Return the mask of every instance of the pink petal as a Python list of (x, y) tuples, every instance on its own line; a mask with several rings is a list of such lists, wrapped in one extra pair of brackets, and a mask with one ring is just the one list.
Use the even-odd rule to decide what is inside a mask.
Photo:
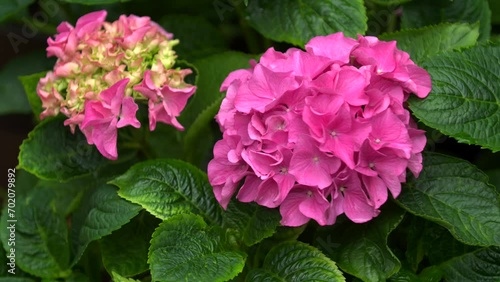
[(100, 10), (102, 11), (97, 11), (89, 13), (83, 16), (78, 19), (75, 28), (78, 37), (81, 38), (86, 34), (93, 33), (96, 29), (100, 28), (105, 19), (108, 13), (104, 10)]
[(259, 178), (253, 175), (248, 175), (245, 179), (245, 181), (243, 185), (240, 189), (236, 197), (239, 201), (244, 202), (251, 202), (256, 200), (258, 195), (259, 190), (259, 186), (262, 182), (263, 181)]
[(120, 128), (125, 126), (130, 125), (136, 128), (140, 128), (140, 122), (137, 120), (136, 115), (136, 111), (137, 113), (139, 107), (138, 106), (134, 101), (135, 100), (131, 97), (127, 97), (123, 99), (121, 113), (120, 118), (117, 124), (117, 127)]
[(342, 32), (338, 32), (327, 36), (317, 36), (313, 38), (305, 45), (307, 52), (311, 53), (315, 55), (326, 57), (338, 62), (345, 64), (349, 63), (350, 59), (350, 55), (352, 51), (359, 43), (354, 39), (345, 37)]
[(376, 66), (376, 73), (381, 74), (391, 72), (396, 68), (396, 60), (395, 55), (396, 45), (396, 41), (386, 42), (382, 41), (378, 41), (375, 37), (364, 37), (360, 36), (359, 40), (360, 44), (352, 53), (352, 54), (360, 64), (365, 65), (371, 65)]
[(101, 154), (105, 157), (112, 160), (116, 160), (118, 156), (117, 149), (117, 136), (116, 119), (114, 119), (109, 123), (104, 123), (93, 126), (92, 135), (92, 140), (95, 145)]

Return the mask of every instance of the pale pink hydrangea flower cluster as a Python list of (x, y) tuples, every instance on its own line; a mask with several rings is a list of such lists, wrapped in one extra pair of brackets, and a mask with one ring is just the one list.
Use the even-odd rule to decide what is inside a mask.
[(404, 104), (411, 92), (421, 98), (426, 97), (432, 88), (429, 74), (411, 61), (408, 54), (396, 48), (396, 42), (383, 42), (374, 37), (359, 36), (358, 40), (344, 37), (343, 32), (326, 36), (318, 36), (309, 41), (305, 51), (293, 48), (284, 53), (269, 49), (261, 58), (259, 63), (253, 62), (251, 68), (232, 72), (222, 84), (221, 91), (228, 91), (216, 117), (223, 133), (223, 139), (217, 142), (214, 148), (214, 159), (208, 164), (208, 175), (218, 201), (225, 209), (238, 188), (236, 198), (243, 202), (255, 202), (270, 209), (279, 206), (284, 226), (299, 226), (313, 219), (321, 225), (334, 224), (337, 216), (343, 213), (353, 222), (360, 223), (368, 221), (379, 214), (379, 208), (388, 199), (388, 189), (394, 198), (400, 194), (401, 183), (405, 181), (407, 168), (417, 177), (422, 168), (422, 151), (426, 142), (424, 131), (418, 130)]
[(148, 102), (150, 130), (154, 130), (157, 122), (163, 122), (183, 131), (182, 125), (176, 119), (185, 106), (189, 97), (195, 92), (196, 87), (184, 82), (184, 77), (192, 72), (188, 69), (174, 69), (176, 55), (172, 48), (178, 41), (172, 40), (173, 36), (147, 17), (129, 16), (121, 15), (117, 21), (110, 23), (105, 21), (107, 11), (97, 11), (85, 15), (79, 18), (75, 27), (66, 22), (61, 23), (57, 28), (58, 34), (48, 40), (47, 55), (58, 58), (53, 70), (38, 82), (37, 93), (41, 99), (44, 110), (40, 115), (41, 119), (62, 113), (69, 118), (63, 123), (70, 126), (73, 133), (77, 126), (85, 135), (89, 144), (94, 144), (104, 157), (117, 160), (117, 129), (126, 126), (140, 127), (140, 123), (136, 117), (139, 101)]

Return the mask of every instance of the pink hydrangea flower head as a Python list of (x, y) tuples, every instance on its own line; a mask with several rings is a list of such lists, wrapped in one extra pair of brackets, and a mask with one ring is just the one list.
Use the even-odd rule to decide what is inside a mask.
[[(421, 98), (426, 97), (432, 88), (429, 74), (411, 61), (409, 55), (396, 47), (396, 42), (384, 42), (375, 37), (347, 38), (341, 33), (312, 38), (306, 45), (305, 51), (293, 48), (283, 54), (271, 48), (263, 54), (259, 62), (252, 63), (250, 68), (230, 73), (219, 89), (227, 92), (216, 118), (224, 137), (214, 146), (214, 159), (208, 163), (208, 176), (218, 200), (225, 209), (233, 196), (239, 201), (256, 203), (269, 208), (279, 208), (284, 226), (298, 226), (313, 220), (322, 225), (334, 224), (338, 215), (344, 214), (355, 223), (366, 222), (377, 216), (390, 195), (395, 198), (399, 195), (408, 169), (417, 177), (422, 169), (422, 154), (426, 141), (424, 132), (417, 128), (404, 104), (411, 93)], [(154, 83), (145, 83), (144, 94), (158, 97)]]
[(57, 27), (58, 34), (48, 39), (47, 56), (57, 56), (57, 61), (52, 72), (47, 73), (46, 77), (40, 80), (37, 89), (44, 110), (40, 116), (41, 119), (61, 113), (69, 118), (63, 123), (69, 126), (73, 133), (77, 127), (86, 135), (89, 144), (94, 144), (103, 155), (110, 159), (117, 159), (117, 129), (128, 125), (139, 128), (140, 124), (135, 116), (138, 109), (136, 102), (148, 104), (150, 130), (155, 130), (157, 122), (168, 124), (180, 130), (184, 129), (177, 119), (186, 105), (189, 98), (195, 93), (196, 87), (185, 82), (185, 77), (192, 72), (188, 69), (173, 68), (177, 57), (173, 48), (179, 41), (173, 39), (173, 35), (146, 17), (121, 15), (116, 22), (105, 22), (107, 11), (95, 11), (82, 16), (77, 21), (74, 27), (65, 21)]

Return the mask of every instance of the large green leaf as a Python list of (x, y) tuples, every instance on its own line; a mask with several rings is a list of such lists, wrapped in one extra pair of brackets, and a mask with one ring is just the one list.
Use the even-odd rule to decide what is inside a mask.
[(476, 44), (477, 39), (479, 35), (479, 24), (472, 25), (465, 23), (446, 23), (435, 26), (429, 26), (418, 29), (411, 29), (387, 34), (382, 34), (379, 38), (382, 40), (396, 40), (398, 48), (403, 50), (409, 53), (412, 60), (418, 63), (430, 56), (455, 49), (470, 47)]
[(89, 174), (93, 172), (108, 161), (99, 153), (95, 147), (88, 144), (84, 135), (78, 131), (73, 135), (68, 127), (64, 126), (62, 118), (55, 118), (42, 123), (36, 126), (34, 130), (28, 135), (28, 139), (24, 140), (20, 148), (19, 163), (19, 167), (43, 179), (63, 181), (76, 177)]
[(154, 233), (149, 252), (149, 262), (153, 281), (226, 281), (233, 278), (242, 270), (245, 263), (246, 255), (238, 251), (233, 251), (229, 245), (223, 240), (219, 232), (212, 228), (208, 227), (200, 216), (192, 214), (179, 214), (164, 221)]
[(337, 268), (336, 264), (315, 248), (304, 243), (295, 241), (289, 242), (284, 242), (274, 247), (267, 255), (262, 268), (252, 269), (247, 275), (245, 281), (252, 282), (257, 282), (264, 281), (268, 282), (275, 281), (323, 281), (325, 282), (346, 281), (342, 274)]
[(488, 0), (456, 0), (452, 1), (446, 0), (419, 0), (408, 3), (403, 6), (402, 27), (405, 28), (418, 28), (433, 24), (437, 24), (443, 22), (457, 22), (480, 23), (480, 40), (485, 40), (489, 38), (491, 29), (491, 12), (488, 5)]
[(500, 281), (500, 247), (491, 247), (487, 248), (483, 248), (454, 258), (439, 265), (440, 270), (444, 273), (443, 275), (446, 281), (474, 281), (489, 282)]
[(111, 183), (119, 187), (119, 195), (124, 198), (132, 202), (140, 205), (152, 214), (161, 219), (166, 219), (174, 215), (193, 212), (201, 215), (211, 224), (222, 225), (222, 209), (215, 198), (207, 178), (206, 174), (188, 163), (177, 160), (164, 160), (152, 160), (136, 164), (123, 175), (111, 181)]
[(199, 16), (177, 15), (167, 15), (158, 22), (168, 31), (174, 34), (174, 38), (179, 40), (181, 43), (173, 47), (180, 59), (191, 59), (202, 58), (228, 49), (225, 43), (225, 40), (220, 31), (204, 18)]
[[(35, 72), (45, 71), (46, 70), (52, 68), (54, 61), (46, 58), (45, 52), (33, 52), (28, 54), (14, 58), (7, 63), (0, 71), (0, 98), (3, 102), (0, 105), (0, 115), (6, 114), (17, 113), (27, 114), (31, 112), (30, 103), (29, 103), (22, 84), (18, 79), (19, 76), (29, 75)], [(40, 101), (36, 93), (36, 87), (39, 77), (37, 78), (33, 77), (33, 79), (30, 83), (30, 89), (38, 101)]]
[(335, 261), (342, 270), (359, 278), (364, 281), (384, 281), (397, 272), (401, 265), (398, 259), (387, 246), (387, 239), (389, 235), (399, 224), (403, 220), (404, 213), (403, 209), (386, 205), (379, 216), (368, 223), (360, 225), (351, 222), (337, 223), (332, 227), (325, 227), (320, 230), (317, 235), (316, 240), (318, 246), (324, 253)]
[(423, 169), (418, 179), (410, 177), (408, 181), (397, 200), (404, 208), (414, 214), (433, 221), (447, 228), (458, 240), (467, 244), (481, 246), (500, 245), (500, 205), (498, 195), (494, 187), (488, 184), (488, 176), (468, 162), (452, 157), (428, 152), (424, 157)]
[(146, 212), (142, 212), (131, 221), (121, 228), (115, 231), (111, 234), (101, 239), (100, 244), (103, 263), (109, 274), (118, 274), (121, 276), (133, 276), (146, 271), (150, 268), (147, 263), (149, 245), (153, 232), (161, 221)]
[(36, 1), (34, 0), (3, 0), (0, 4), (0, 22), (1, 22), (7, 19), (8, 17), (13, 15), (25, 8), (34, 2)]
[(72, 223), (70, 236), (71, 238), (73, 258), (73, 265), (76, 264), (82, 255), (89, 243), (110, 234), (128, 222), (139, 213), (141, 207), (131, 203), (119, 197), (115, 188), (109, 185), (102, 185), (89, 191), (86, 194), (80, 206), (75, 212), (72, 218)]
[[(28, 195), (21, 198), (16, 198), (15, 207), (11, 209), (5, 206), (3, 210), (0, 225), (0, 234), (4, 249), (9, 250), (14, 247), (15, 251), (16, 266), (26, 272), (39, 277), (50, 278), (66, 277), (72, 272), (69, 270), (70, 252), (66, 222), (64, 215), (56, 213), (51, 206), (52, 194), (43, 189), (35, 189)], [(16, 236), (12, 237), (10, 230), (14, 231)]]
[(270, 209), (253, 203), (248, 204), (237, 201), (231, 201), (224, 215), (225, 226), (234, 229), (245, 245), (250, 246), (255, 244), (266, 238), (271, 236), (275, 233), (276, 229), (279, 225), (281, 219), (281, 215), (277, 209)]
[(500, 118), (500, 46), (489, 45), (485, 46), (477, 46), (462, 52), (448, 52), (431, 57), (421, 65), (428, 70), (432, 78), (433, 84), (432, 91), (426, 99), (417, 99), (413, 96), (409, 101), (411, 110), (424, 124), (439, 130), (443, 133), (453, 137), (460, 142), (471, 144), (476, 144), (494, 151), (500, 150), (500, 128), (497, 123)]
[(276, 0), (272, 1), (264, 0), (255, 0), (250, 2), (247, 8), (249, 15), (250, 24), (262, 34), (267, 37), (276, 41), (292, 43), (296, 45), (303, 46), (314, 36), (325, 35), (341, 31), (347, 36), (354, 37), (358, 34), (364, 34), (367, 28), (367, 20), (365, 8), (362, 0), (344, 0), (332, 1), (310, 0)]

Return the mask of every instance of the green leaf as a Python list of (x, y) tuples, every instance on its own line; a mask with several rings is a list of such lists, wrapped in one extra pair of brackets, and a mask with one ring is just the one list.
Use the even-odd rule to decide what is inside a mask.
[(9, 17), (13, 15), (35, 2), (35, 0), (3, 0), (0, 4), (0, 22), (1, 22), (5, 20)]
[[(15, 207), (11, 209), (5, 206), (3, 210), (0, 225), (0, 235), (2, 239), (3, 246), (5, 250), (15, 249), (16, 266), (26, 272), (39, 277), (48, 278), (52, 278), (67, 277), (71, 272), (69, 265), (70, 253), (67, 228), (64, 216), (55, 212), (51, 207), (50, 202), (52, 199), (50, 194), (43, 189), (35, 189), (28, 196), (21, 198), (16, 198)], [(15, 230), (15, 239), (9, 241), (11, 234), (10, 230)]]
[(474, 166), (467, 162), (453, 157), (432, 153), (428, 153), (424, 155), (423, 169), (418, 179), (409, 176), (408, 182), (397, 199), (399, 204), (412, 213), (438, 223), (448, 229), (458, 240), (467, 244), (481, 246), (500, 245), (500, 204), (498, 200), (498, 194), (493, 186), (488, 183), (488, 177)]
[(466, 47), (470, 47), (476, 44), (479, 33), (479, 24), (472, 25), (465, 23), (446, 23), (435, 26), (428, 26), (423, 28), (406, 30), (387, 34), (382, 34), (378, 39), (385, 40), (396, 40), (398, 48), (403, 50), (409, 53), (412, 60), (418, 63), (426, 58), (436, 54), (452, 50)]
[(32, 174), (31, 174), (24, 170), (16, 168), (15, 175), (16, 173), (16, 180), (15, 184), (16, 196), (19, 197), (27, 197), (29, 194), (34, 188), (38, 184), (39, 180), (37, 177)]
[(48, 195), (51, 198), (50, 203), (51, 207), (55, 212), (64, 216), (67, 216), (77, 208), (85, 191), (94, 186), (95, 184), (93, 180), (88, 178), (78, 179), (67, 182), (63, 182), (40, 180), (33, 189), (44, 190)]
[(180, 41), (179, 45), (173, 46), (180, 59), (191, 59), (202, 58), (228, 49), (221, 32), (207, 20), (200, 16), (176, 15), (167, 15), (158, 22), (162, 26), (169, 32), (174, 33), (174, 38)]
[(403, 6), (402, 28), (418, 28), (433, 24), (438, 24), (442, 22), (455, 22), (480, 23), (480, 40), (483, 41), (489, 39), (491, 28), (491, 12), (488, 5), (488, 0), (456, 0), (452, 1), (446, 0), (420, 0), (408, 3)]
[(69, 128), (63, 125), (63, 119), (59, 118), (54, 118), (41, 123), (28, 135), (28, 139), (24, 140), (20, 148), (19, 163), (19, 167), (43, 179), (63, 181), (80, 176), (87, 175), (93, 172), (99, 167), (108, 161), (97, 150), (94, 146), (88, 144), (84, 135), (78, 131), (72, 134)]
[(76, 264), (84, 252), (89, 243), (110, 234), (128, 222), (137, 215), (141, 208), (119, 197), (115, 188), (109, 185), (102, 185), (89, 191), (85, 196), (80, 206), (75, 212), (73, 216), (70, 237), (71, 237), (73, 258), (73, 265)]
[(281, 220), (281, 215), (277, 209), (271, 209), (252, 203), (250, 204), (242, 203), (238, 201), (231, 201), (224, 216), (225, 225), (235, 230), (246, 246), (251, 246), (274, 234)]
[(447, 229), (433, 222), (419, 218), (424, 223), (419, 226), (422, 230), (421, 239), (425, 253), (427, 259), (431, 265), (437, 265), (455, 257), (460, 256), (466, 253), (473, 252), (480, 247), (466, 245), (455, 239)]
[(131, 0), (61, 0), (61, 1), (69, 3), (73, 3), (87, 5), (93, 5), (110, 4), (114, 3), (127, 2)]
[(500, 150), (500, 129), (497, 125), (500, 115), (500, 46), (488, 45), (490, 46), (478, 46), (459, 52), (448, 52), (434, 56), (425, 61), (422, 65), (430, 73), (433, 83), (432, 91), (426, 99), (418, 99), (414, 97), (409, 99), (410, 107), (417, 118), (427, 125), (439, 130), (443, 133), (452, 137), (463, 143), (476, 144), (494, 151)]
[(193, 63), (198, 70), (199, 74), (197, 82), (197, 90), (189, 102), (179, 119), (181, 123), (189, 130), (189, 128), (198, 117), (202, 111), (224, 96), (219, 90), (222, 83), (229, 73), (238, 69), (245, 68), (250, 68), (249, 60), (254, 59), (255, 56), (233, 51), (228, 51), (222, 53), (216, 54), (206, 58), (199, 59)]
[(238, 251), (233, 251), (222, 239), (219, 233), (212, 228), (208, 227), (201, 217), (193, 214), (182, 214), (173, 216), (163, 222), (154, 232), (149, 253), (149, 261), (153, 281), (226, 281), (236, 276), (243, 268), (245, 263), (246, 255)]
[(359, 278), (364, 281), (384, 281), (399, 271), (401, 265), (400, 262), (387, 246), (387, 239), (390, 233), (397, 227), (404, 217), (404, 210), (390, 205), (387, 202), (382, 209), (381, 213), (378, 217), (367, 223), (360, 225), (348, 221), (342, 224), (337, 222), (333, 227), (324, 227), (320, 230), (316, 239), (317, 245), (324, 253), (335, 261), (342, 270)]
[(252, 203), (248, 204), (237, 201), (231, 201), (224, 215), (224, 225), (233, 229), (241, 239), (245, 245), (250, 246), (257, 244), (264, 239), (273, 235), (280, 223), (281, 215), (277, 209), (271, 209), (257, 205), (258, 204)]
[(358, 34), (364, 34), (367, 28), (367, 20), (365, 8), (362, 0), (344, 0), (332, 1), (310, 0), (277, 0), (273, 1), (259, 0), (255, 0), (250, 2), (247, 8), (250, 24), (258, 31), (265, 36), (275, 41), (291, 43), (300, 46), (304, 46), (312, 37), (320, 35), (326, 35), (341, 31), (347, 36), (354, 37)]
[(120, 196), (132, 202), (140, 205), (152, 214), (161, 219), (167, 219), (173, 215), (193, 212), (201, 215), (212, 225), (222, 225), (222, 209), (215, 198), (207, 178), (206, 174), (188, 163), (177, 160), (153, 160), (142, 162), (135, 165), (123, 175), (109, 182), (121, 188), (118, 192)]
[(101, 239), (100, 244), (102, 255), (103, 264), (109, 274), (118, 274), (121, 276), (133, 276), (147, 271), (149, 267), (147, 263), (149, 245), (153, 232), (160, 222), (159, 220), (148, 213), (142, 212), (128, 223), (121, 228), (115, 231), (111, 234)]
[(442, 271), (439, 267), (435, 266), (431, 266), (426, 268), (419, 273), (418, 278), (423, 282), (439, 282), (443, 280), (443, 275), (444, 275)]
[(484, 248), (456, 257), (438, 266), (444, 273), (444, 278), (448, 281), (479, 281), (486, 282), (491, 281), (491, 282), (500, 280), (500, 247), (491, 247), (487, 248)]
[[(18, 79), (19, 76), (29, 75), (33, 73), (47, 70), (52, 68), (54, 61), (46, 58), (45, 52), (34, 52), (22, 56), (16, 57), (9, 61), (0, 71), (0, 98), (3, 102), (0, 105), (0, 115), (16, 113), (27, 114), (31, 112), (30, 103), (40, 99), (36, 93), (36, 86), (40, 77), (30, 76), (32, 79), (30, 82), (29, 86), (21, 83)], [(23, 85), (31, 91), (28, 96), (34, 96), (34, 98), (27, 99), (25, 92), (23, 89)]]
[(315, 248), (304, 243), (293, 241), (291, 242), (284, 242), (274, 247), (267, 255), (262, 268), (252, 269), (248, 274), (245, 281), (259, 282), (260, 281), (323, 281), (327, 282), (340, 281), (346, 281), (342, 274), (338, 269), (335, 263), (328, 258)]
[(39, 119), (40, 114), (43, 110), (41, 100), (36, 91), (36, 89), (38, 82), (41, 78), (45, 77), (46, 72), (36, 73), (31, 75), (23, 76), (18, 77), (24, 88), (29, 104), (34, 115), (37, 121)]

